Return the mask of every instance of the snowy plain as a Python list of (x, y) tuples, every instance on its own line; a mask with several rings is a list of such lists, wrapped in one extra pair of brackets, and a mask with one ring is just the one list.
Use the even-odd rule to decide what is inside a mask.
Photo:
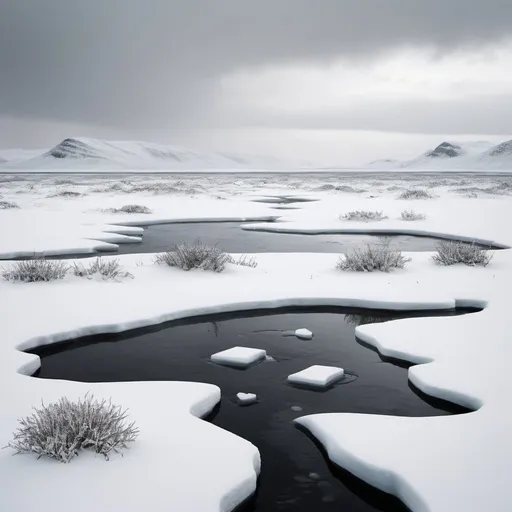
[[(20, 417), (29, 413), (32, 406), (67, 396), (73, 399), (89, 391), (127, 407), (142, 432), (130, 451), (105, 463), (100, 456), (85, 453), (67, 465), (28, 456), (11, 457), (10, 450), (0, 450), (0, 510), (67, 510), (71, 501), (78, 512), (92, 509), (100, 503), (110, 510), (230, 511), (255, 490), (260, 464), (258, 449), (249, 442), (199, 419), (218, 403), (222, 390), (206, 383), (150, 382), (96, 384), (33, 379), (29, 376), (39, 367), (39, 357), (20, 351), (93, 333), (116, 332), (198, 314), (291, 305), (332, 305), (396, 309), (448, 309), (457, 306), (484, 307), (482, 312), (459, 317), (410, 319), (357, 327), (357, 336), (386, 355), (416, 363), (409, 371), (409, 379), (420, 391), (476, 410), (470, 414), (432, 418), (417, 418), (331, 413), (297, 419), (324, 445), (332, 461), (380, 489), (396, 495), (414, 511), (490, 510), (504, 512), (512, 509), (507, 485), (512, 480), (512, 411), (509, 398), (512, 377), (506, 365), (512, 354), (511, 336), (508, 319), (512, 278), (512, 250), (496, 251), (488, 268), (436, 267), (427, 253), (408, 253), (411, 260), (404, 269), (389, 274), (340, 272), (334, 268), (339, 254), (257, 254), (257, 269), (228, 265), (225, 273), (187, 272), (155, 265), (151, 254), (119, 255), (120, 262), (135, 278), (118, 283), (83, 279), (70, 275), (60, 282), (21, 284), (0, 282), (0, 392), (0, 440), (6, 445)], [(322, 176), (264, 176), (97, 177), (0, 177), (1, 201), (15, 202), (20, 208), (0, 210), (0, 255), (3, 269), (12, 265), (8, 258), (39, 253), (73, 253), (116, 248), (116, 244), (140, 242), (141, 225), (171, 221), (254, 219), (253, 229), (294, 230), (298, 232), (343, 231), (421, 233), (512, 246), (512, 183), (503, 178), (437, 177), (378, 178)], [(279, 211), (253, 199), (285, 195), (311, 198), (297, 210)], [(379, 222), (357, 223), (338, 219), (345, 212), (364, 209), (381, 210), (388, 218)], [(401, 200), (396, 197), (406, 188), (427, 188), (435, 197), (423, 200)], [(151, 214), (115, 214), (104, 210), (139, 203), (153, 210)], [(409, 222), (400, 219), (401, 210), (412, 209), (425, 214), (425, 220)], [(275, 224), (256, 223), (277, 216)], [(60, 492), (56, 499), (54, 483), (58, 479)]]

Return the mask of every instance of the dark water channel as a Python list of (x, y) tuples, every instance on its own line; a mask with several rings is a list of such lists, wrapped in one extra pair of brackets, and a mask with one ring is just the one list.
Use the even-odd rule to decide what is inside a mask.
[[(198, 239), (210, 245), (215, 245), (227, 252), (240, 253), (289, 252), (343, 253), (354, 248), (360, 247), (362, 243), (374, 244), (379, 242), (380, 238), (376, 236), (355, 234), (315, 235), (275, 233), (243, 230), (241, 222), (204, 222), (200, 223), (179, 223), (154, 225), (145, 227), (142, 243), (132, 244), (120, 244), (119, 249), (120, 254), (144, 253), (159, 252), (169, 250), (174, 244), (182, 242), (193, 242)], [(439, 240), (434, 238), (403, 235), (398, 235), (391, 238), (393, 247), (405, 251), (434, 251)]]
[[(207, 420), (252, 442), (259, 448), (262, 459), (262, 470), (257, 493), (239, 508), (238, 512), (333, 512), (402, 511), (407, 509), (396, 499), (376, 490), (330, 463), (309, 436), (294, 426), (293, 419), (311, 413), (344, 412), (412, 416), (434, 416), (465, 412), (456, 406), (422, 396), (408, 385), (406, 364), (386, 360), (355, 339), (354, 329), (356, 324), (416, 316), (456, 315), (468, 311), (422, 312), (411, 313), (327, 308), (289, 308), (191, 318), (119, 334), (98, 335), (33, 350), (42, 358), (42, 366), (35, 376), (42, 378), (64, 379), (87, 382), (133, 381), (188, 381), (212, 383), (220, 387), (223, 396), (220, 404)], [(294, 387), (284, 382), (287, 376), (315, 364), (341, 366), (348, 377), (324, 392)], [(234, 346), (242, 346), (265, 349), (271, 358), (244, 371), (209, 363), (209, 355)], [(236, 398), (238, 392), (256, 393), (259, 402), (249, 406), (240, 406)], [(285, 333), (303, 327), (314, 332), (313, 340), (301, 340)]]

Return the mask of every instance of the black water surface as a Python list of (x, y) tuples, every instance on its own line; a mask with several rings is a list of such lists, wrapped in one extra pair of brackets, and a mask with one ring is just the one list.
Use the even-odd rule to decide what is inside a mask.
[[(430, 416), (466, 412), (456, 406), (432, 398), (428, 403), (420, 398), (408, 384), (406, 365), (394, 365), (356, 341), (353, 330), (357, 324), (416, 316), (456, 315), (463, 311), (408, 313), (324, 308), (289, 308), (197, 317), (118, 334), (96, 335), (33, 350), (42, 358), (42, 365), (36, 376), (43, 378), (66, 379), (87, 382), (180, 380), (217, 384), (222, 392), (221, 404), (208, 418), (213, 423), (250, 441), (259, 448), (262, 459), (262, 470), (256, 494), (239, 508), (239, 512), (332, 512), (401, 511), (406, 509), (397, 499), (376, 490), (329, 462), (311, 438), (294, 426), (293, 419), (311, 413), (344, 412), (412, 416)], [(314, 364), (341, 366), (349, 373), (347, 379), (325, 391), (296, 388), (286, 383), (286, 376)], [(265, 349), (272, 358), (243, 371), (210, 363), (209, 355), (234, 346), (243, 346)], [(238, 392), (256, 393), (259, 400), (255, 405), (241, 407), (235, 398)], [(313, 330), (313, 340), (301, 340), (283, 333), (302, 327)]]
[[(365, 243), (376, 244), (382, 239), (377, 236), (354, 234), (319, 235), (274, 233), (243, 230), (241, 222), (199, 222), (195, 223), (178, 223), (154, 225), (145, 227), (142, 243), (132, 244), (123, 244), (119, 246), (119, 254), (126, 254), (159, 252), (171, 249), (174, 244), (182, 242), (192, 243), (199, 238), (204, 242), (210, 245), (216, 245), (226, 252), (241, 253), (290, 252), (344, 253)], [(404, 235), (395, 235), (391, 237), (391, 246), (404, 251), (434, 251), (439, 240), (434, 238)]]

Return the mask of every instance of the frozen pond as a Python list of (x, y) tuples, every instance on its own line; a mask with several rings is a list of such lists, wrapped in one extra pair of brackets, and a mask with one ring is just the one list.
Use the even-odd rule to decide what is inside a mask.
[[(379, 243), (380, 237), (356, 234), (316, 235), (274, 233), (243, 230), (240, 222), (199, 222), (197, 223), (179, 223), (154, 225), (146, 227), (140, 244), (120, 244), (119, 249), (120, 254), (144, 253), (161, 252), (171, 249), (173, 245), (184, 241), (192, 243), (199, 238), (209, 245), (216, 245), (226, 252), (239, 253), (288, 252), (298, 252), (343, 253), (354, 248), (360, 247), (362, 243)], [(435, 238), (401, 235), (391, 237), (393, 247), (406, 251), (434, 251), (439, 240)]]
[[(34, 350), (42, 359), (42, 365), (36, 376), (43, 378), (64, 379), (88, 382), (139, 381), (167, 380), (204, 382), (218, 385), (222, 392), (221, 404), (206, 419), (254, 443), (262, 454), (262, 471), (256, 494), (239, 508), (240, 512), (287, 511), (291, 512), (388, 511), (407, 510), (395, 498), (374, 489), (329, 463), (311, 439), (292, 424), (294, 418), (313, 413), (344, 412), (412, 416), (430, 416), (464, 412), (461, 408), (421, 396), (408, 385), (406, 364), (385, 360), (355, 339), (354, 331), (357, 324), (415, 316), (456, 315), (464, 311), (402, 313), (334, 308), (288, 308), (191, 318), (125, 333), (93, 336)], [(345, 379), (324, 391), (314, 391), (286, 383), (287, 376), (316, 364), (343, 367), (346, 374)], [(244, 370), (226, 367), (210, 362), (210, 355), (236, 346), (264, 349), (271, 358)], [(239, 392), (257, 394), (258, 400), (254, 405), (241, 406), (236, 397)], [(312, 340), (299, 339), (292, 334), (298, 328), (308, 328), (315, 334)]]

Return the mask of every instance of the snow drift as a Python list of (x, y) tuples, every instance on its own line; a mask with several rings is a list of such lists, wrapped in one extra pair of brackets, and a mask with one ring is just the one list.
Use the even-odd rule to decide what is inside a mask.
[(512, 139), (493, 146), (491, 143), (485, 141), (465, 142), (451, 142), (445, 141), (416, 158), (408, 161), (402, 161), (389, 159), (372, 161), (367, 167), (378, 169), (410, 169), (455, 170), (459, 169), (474, 170), (512, 170)]
[(153, 143), (137, 141), (110, 141), (81, 137), (79, 138), (67, 138), (49, 150), (35, 155), (31, 152), (27, 152), (24, 159), (22, 152), (15, 159), (6, 158), (7, 162), (2, 167), (17, 169), (87, 169), (121, 169), (196, 168), (271, 168), (278, 165), (278, 162), (270, 158), (260, 157), (253, 157), (219, 153), (202, 153)]

